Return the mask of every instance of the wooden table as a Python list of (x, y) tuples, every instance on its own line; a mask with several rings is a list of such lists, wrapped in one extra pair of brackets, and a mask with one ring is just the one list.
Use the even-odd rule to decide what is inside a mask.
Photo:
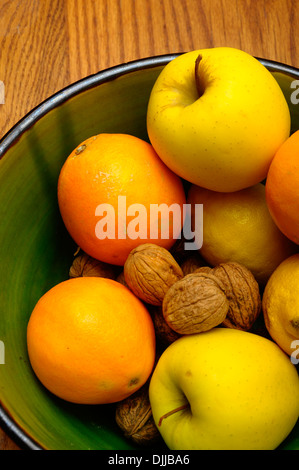
[[(120, 63), (155, 55), (180, 52), (201, 48), (225, 45), (240, 48), (256, 56), (278, 61), (299, 67), (299, 44), (297, 38), (299, 22), (299, 2), (295, 0), (0, 0), (0, 79), (5, 85), (5, 104), (0, 104), (0, 138), (24, 115), (43, 100), (63, 87), (88, 75)], [(18, 446), (0, 429), (0, 450), (17, 450)]]

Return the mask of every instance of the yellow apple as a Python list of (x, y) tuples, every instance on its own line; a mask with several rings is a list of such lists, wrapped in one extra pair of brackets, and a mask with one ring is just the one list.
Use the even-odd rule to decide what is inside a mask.
[(174, 342), (163, 352), (152, 375), (149, 391), (150, 401), (154, 420), (168, 448), (174, 450), (271, 450), (277, 448), (293, 429), (299, 416), (299, 380), (297, 371), (290, 359), (273, 341), (252, 333), (233, 329), (216, 328), (207, 332), (182, 337)]
[(150, 141), (164, 163), (180, 176), (190, 182), (208, 189), (224, 192), (236, 191), (260, 182), (265, 178), (271, 161), (278, 147), (290, 136), (290, 112), (285, 98), (276, 80), (263, 64), (251, 55), (238, 49), (227, 47), (216, 47), (184, 53), (172, 60), (163, 68), (154, 85), (149, 100), (147, 114), (147, 128)]

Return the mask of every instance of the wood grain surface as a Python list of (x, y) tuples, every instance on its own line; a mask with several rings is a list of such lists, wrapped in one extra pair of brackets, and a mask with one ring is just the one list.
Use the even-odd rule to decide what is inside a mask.
[[(0, 105), (0, 139), (23, 116), (47, 97), (69, 84), (108, 67), (133, 60), (150, 56), (224, 45), (240, 48), (256, 56), (278, 61), (299, 67), (299, 47), (297, 38), (299, 22), (299, 0), (0, 0), (0, 80), (4, 83), (5, 103)], [(0, 429), (0, 450), (14, 450), (19, 448)]]

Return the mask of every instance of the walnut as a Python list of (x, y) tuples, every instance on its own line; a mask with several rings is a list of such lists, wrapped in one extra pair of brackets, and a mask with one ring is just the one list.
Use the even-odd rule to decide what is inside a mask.
[(125, 437), (129, 438), (139, 445), (146, 446), (152, 445), (162, 438), (155, 424), (152, 414), (148, 392), (148, 383), (147, 383), (132, 395), (117, 404), (115, 414), (116, 423), (124, 433)]
[(212, 269), (214, 269), (208, 266), (203, 266), (201, 267), (200, 267), (196, 269), (195, 269), (194, 273), (208, 273), (212, 274)]
[(182, 279), (173, 284), (167, 292), (163, 301), (163, 315), (168, 325), (178, 333), (183, 334), (189, 334), (198, 333), (209, 330), (221, 324), (225, 319), (229, 306), (224, 287), (217, 277), (210, 274), (198, 272), (187, 275)]
[(261, 311), (261, 297), (258, 283), (252, 273), (244, 266), (236, 262), (227, 262), (216, 266), (212, 271), (213, 275), (220, 279), (224, 286), (229, 303), (229, 308), (228, 313), (223, 323), (223, 326), (248, 331), (253, 325)]
[(124, 272), (125, 280), (129, 287), (137, 297), (149, 304), (154, 305), (161, 305), (165, 294), (168, 290), (170, 286), (183, 277), (183, 273), (180, 267), (168, 250), (155, 244), (148, 243), (140, 245), (131, 251), (124, 265)]
[(111, 279), (115, 279), (117, 274), (116, 269), (113, 265), (108, 264), (95, 259), (87, 254), (83, 253), (75, 257), (69, 271), (70, 278), (81, 277), (91, 277), (93, 276), (98, 277), (102, 277)]
[(160, 340), (163, 345), (168, 345), (172, 343), (180, 337), (182, 336), (172, 329), (165, 320), (163, 314), (162, 310), (162, 306), (154, 306), (150, 311), (154, 326), (157, 339)]
[(193, 256), (189, 256), (181, 265), (182, 270), (184, 275), (185, 275), (189, 274), (193, 272), (197, 269), (205, 266), (206, 262), (201, 257), (199, 254), (194, 254)]

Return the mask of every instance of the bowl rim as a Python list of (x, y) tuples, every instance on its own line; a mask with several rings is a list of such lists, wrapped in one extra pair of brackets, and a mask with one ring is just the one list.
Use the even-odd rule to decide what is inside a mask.
[(69, 99), (78, 94), (106, 82), (111, 81), (119, 77), (128, 73), (151, 68), (165, 65), (180, 54), (167, 54), (133, 60), (122, 64), (113, 66), (82, 78), (64, 87), (48, 97), (29, 111), (10, 128), (0, 139), (0, 160), (12, 144), (17, 141), (19, 137), (42, 117), (50, 111)]
[[(97, 87), (102, 83), (113, 80), (129, 73), (156, 67), (163, 66), (184, 52), (169, 54), (164, 54), (137, 59), (119, 65), (118, 64), (82, 78), (70, 84), (51, 95), (34, 107), (13, 125), (0, 139), (0, 160), (4, 157), (6, 152), (15, 144), (23, 133), (28, 130), (40, 119), (50, 111), (63, 103), (69, 99), (91, 88)], [(1, 396), (0, 398), (0, 427), (21, 449), (28, 450), (46, 450), (46, 448), (36, 442), (14, 419), (1, 403)], [(255, 57), (257, 59), (272, 72), (279, 72), (299, 79), (299, 68), (273, 60)]]
[[(30, 110), (11, 127), (0, 139), (0, 160), (10, 146), (17, 141), (21, 134), (27, 130), (43, 116), (53, 109), (77, 94), (94, 87), (104, 82), (109, 81), (128, 73), (136, 71), (165, 65), (171, 60), (184, 53), (183, 51), (178, 53), (165, 54), (137, 59), (118, 65), (107, 68), (78, 80), (64, 87), (48, 97)], [(256, 57), (254, 57), (258, 60), (272, 72), (280, 72), (291, 76), (298, 75), (299, 79), (299, 68), (277, 61)]]

